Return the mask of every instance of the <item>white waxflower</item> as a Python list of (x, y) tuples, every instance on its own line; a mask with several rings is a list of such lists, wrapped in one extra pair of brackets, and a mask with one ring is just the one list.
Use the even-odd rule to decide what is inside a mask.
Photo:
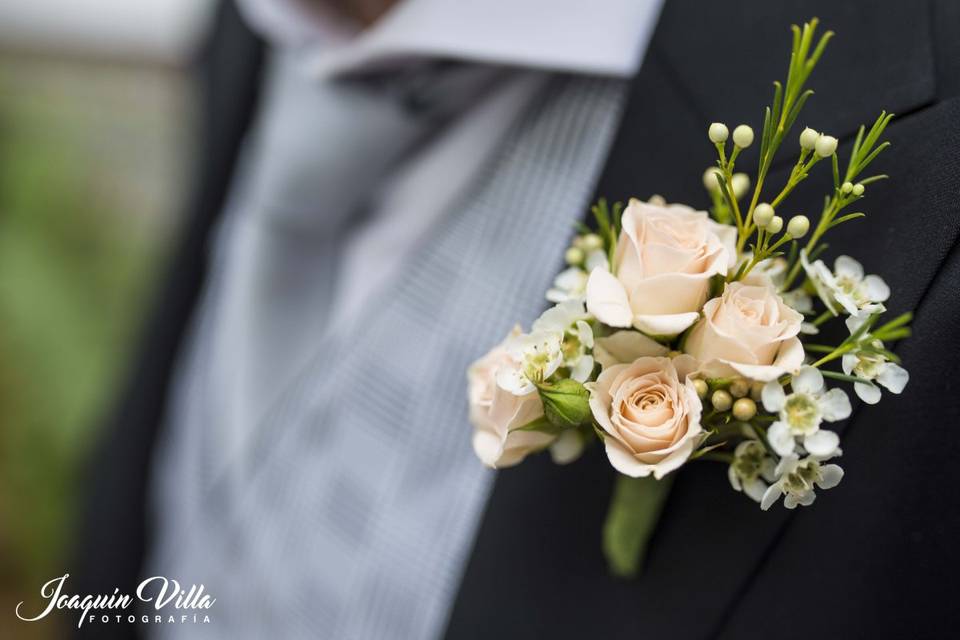
[(883, 279), (875, 275), (865, 275), (861, 264), (849, 256), (840, 256), (835, 260), (833, 272), (820, 260), (810, 263), (804, 250), (801, 254), (801, 262), (805, 271), (812, 281), (820, 297), (831, 312), (836, 314), (838, 305), (851, 315), (871, 314), (883, 307), (879, 304), (887, 300), (890, 295), (890, 289)]
[(587, 282), (589, 278), (589, 273), (578, 267), (569, 267), (558, 274), (555, 279), (552, 287), (546, 292), (546, 299), (551, 302), (556, 303), (561, 303), (570, 300), (584, 299), (585, 295)]
[[(842, 368), (845, 374), (852, 375), (871, 381), (871, 383), (858, 382), (854, 384), (855, 393), (867, 404), (876, 404), (880, 400), (881, 392), (877, 384), (886, 388), (892, 393), (897, 394), (901, 393), (909, 380), (909, 374), (904, 368), (897, 364), (889, 361), (882, 353), (878, 353), (871, 351), (860, 350), (845, 354), (842, 358)], [(870, 344), (878, 349), (883, 347), (881, 341), (875, 340)]]
[(791, 455), (796, 449), (797, 439), (801, 439), (803, 447), (811, 454), (824, 457), (833, 453), (839, 445), (839, 438), (836, 433), (819, 428), (823, 421), (833, 422), (845, 419), (851, 415), (851, 405), (845, 391), (835, 388), (825, 392), (823, 377), (819, 370), (805, 365), (791, 380), (792, 394), (785, 394), (782, 386), (775, 380), (767, 383), (762, 392), (762, 402), (767, 411), (779, 414), (779, 419), (769, 426), (768, 439), (771, 446), (779, 456)]
[(586, 293), (586, 287), (590, 272), (595, 268), (600, 268), (609, 271), (609, 264), (606, 253), (603, 249), (593, 249), (586, 253), (582, 268), (578, 266), (572, 266), (560, 272), (556, 277), (552, 287), (546, 292), (546, 300), (555, 303), (585, 299)]
[(496, 382), (499, 387), (517, 396), (524, 396), (536, 390), (536, 383), (544, 381), (556, 372), (564, 364), (563, 344), (564, 332), (552, 331), (534, 331), (529, 334), (522, 334), (508, 339), (504, 346), (511, 359), (512, 364), (499, 367), (496, 374)]
[(794, 509), (797, 505), (808, 506), (813, 503), (816, 497), (814, 489), (818, 488), (826, 490), (837, 486), (843, 477), (843, 470), (838, 464), (820, 464), (829, 457), (809, 456), (801, 460), (797, 455), (791, 454), (782, 458), (775, 470), (778, 480), (767, 488), (761, 499), (761, 508), (766, 511), (784, 495), (784, 506), (789, 509)]
[[(809, 314), (813, 313), (813, 301), (811, 296), (801, 288), (786, 292), (781, 292), (780, 295), (786, 304), (798, 312), (805, 314)], [(815, 327), (812, 333), (816, 333)]]
[(579, 382), (585, 382), (593, 371), (594, 361), (592, 354), (594, 339), (592, 328), (587, 321), (590, 316), (586, 311), (583, 300), (571, 300), (557, 305), (544, 312), (532, 326), (533, 332), (559, 333), (561, 337), (562, 364), (570, 370), (570, 377)]
[(734, 460), (728, 468), (728, 478), (734, 490), (743, 492), (756, 502), (760, 502), (768, 488), (768, 484), (776, 480), (775, 469), (776, 464), (763, 445), (758, 440), (745, 440), (738, 445), (734, 452)]

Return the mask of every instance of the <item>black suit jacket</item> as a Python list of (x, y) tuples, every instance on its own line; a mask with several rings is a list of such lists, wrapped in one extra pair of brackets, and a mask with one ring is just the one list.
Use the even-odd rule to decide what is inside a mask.
[[(944, 637), (953, 634), (960, 617), (952, 603), (952, 579), (960, 564), (954, 539), (960, 532), (958, 373), (960, 369), (960, 101), (960, 4), (949, 0), (836, 3), (818, 0), (704, 2), (668, 0), (638, 76), (596, 193), (613, 200), (662, 193), (668, 200), (706, 206), (700, 175), (713, 159), (705, 131), (710, 121), (746, 122), (759, 131), (773, 80), (785, 77), (790, 25), (815, 15), (838, 34), (811, 80), (816, 91), (795, 131), (807, 125), (840, 137), (843, 156), (859, 124), (871, 122), (881, 108), (900, 114), (887, 132), (894, 146), (875, 166), (893, 179), (870, 186), (864, 206), (870, 218), (831, 231), (832, 257), (848, 250), (893, 287), (892, 313), (914, 309), (916, 337), (898, 347), (913, 378), (904, 394), (873, 407), (856, 404), (854, 414), (843, 426), (846, 477), (839, 487), (821, 495), (814, 507), (791, 512), (777, 506), (767, 513), (728, 486), (724, 467), (711, 463), (692, 464), (680, 471), (651, 544), (644, 575), (629, 583), (608, 577), (598, 541), (615, 474), (597, 446), (572, 467), (556, 467), (541, 455), (499, 475), (449, 620), (448, 637), (660, 637), (667, 638)], [(97, 462), (78, 577), (89, 591), (135, 584), (145, 543), (143, 496), (152, 439), (161, 420), (171, 366), (203, 278), (206, 234), (221, 205), (239, 143), (254, 109), (261, 47), (226, 5), (205, 58), (206, 107), (204, 176), (190, 229), (126, 398)], [(821, 174), (803, 184), (791, 201), (801, 210), (815, 215), (830, 178)], [(773, 170), (772, 184), (790, 172), (787, 159)], [(756, 162), (756, 144), (740, 165)]]

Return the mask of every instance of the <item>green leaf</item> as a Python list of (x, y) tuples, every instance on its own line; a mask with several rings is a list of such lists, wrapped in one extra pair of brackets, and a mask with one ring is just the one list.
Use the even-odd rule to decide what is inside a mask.
[(545, 419), (560, 428), (567, 428), (579, 426), (589, 421), (591, 417), (591, 411), (589, 405), (589, 391), (580, 383), (572, 379), (564, 379), (552, 384), (542, 384), (538, 386), (538, 391), (544, 406)]
[(618, 474), (603, 530), (602, 548), (612, 574), (623, 579), (637, 576), (642, 567), (648, 542), (658, 521), (672, 482), (672, 474), (658, 481), (652, 477), (634, 478)]

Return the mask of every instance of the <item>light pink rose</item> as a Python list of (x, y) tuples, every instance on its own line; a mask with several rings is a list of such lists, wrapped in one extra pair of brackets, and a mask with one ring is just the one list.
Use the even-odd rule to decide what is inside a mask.
[(643, 356), (628, 364), (617, 364), (605, 368), (595, 383), (590, 384), (590, 405), (593, 415), (605, 433), (604, 442), (607, 455), (613, 467), (623, 474), (633, 477), (644, 477), (651, 474), (658, 479), (682, 465), (692, 453), (702, 432), (700, 423), (702, 405), (689, 374), (696, 370), (698, 363), (690, 356), (682, 355), (676, 358)]
[(703, 308), (703, 318), (691, 330), (684, 345), (684, 351), (704, 363), (704, 372), (713, 377), (740, 375), (759, 381), (774, 380), (785, 373), (797, 371), (803, 362), (804, 352), (800, 341), (797, 337), (804, 317), (786, 304), (771, 285), (759, 282), (755, 284), (736, 282), (727, 284), (721, 297), (708, 301)]
[(736, 259), (736, 228), (712, 221), (706, 212), (694, 210), (684, 205), (655, 205), (632, 199), (622, 216), (622, 229), (617, 245), (611, 272), (599, 268), (592, 271), (585, 290), (588, 310), (603, 323), (613, 327), (634, 327), (648, 334), (661, 335), (677, 335), (694, 323), (709, 293), (711, 276), (725, 275)]
[[(543, 415), (543, 405), (536, 391), (519, 396), (498, 387), (495, 376), (500, 367), (515, 367), (516, 364), (502, 343), (469, 367), (467, 375), (470, 420), (475, 429), (472, 442), (475, 452), (485, 465), (495, 468), (507, 467), (520, 463), (528, 454), (544, 449), (554, 440), (554, 436), (534, 431), (513, 431)], [(517, 326), (506, 340), (519, 334), (521, 329)]]

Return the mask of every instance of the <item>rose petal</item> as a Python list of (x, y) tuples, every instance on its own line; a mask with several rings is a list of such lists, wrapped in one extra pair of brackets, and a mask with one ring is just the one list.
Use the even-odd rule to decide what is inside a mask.
[(503, 442), (499, 436), (491, 431), (483, 430), (478, 430), (473, 433), (472, 444), (476, 454), (483, 464), (492, 468), (496, 468), (496, 465), (502, 454), (503, 450)]
[(639, 332), (631, 330), (622, 330), (614, 333), (609, 336), (595, 339), (594, 354), (595, 359), (604, 367), (621, 363), (630, 363), (638, 358), (646, 356), (663, 356), (668, 352), (668, 348)]
[(614, 437), (609, 437), (604, 439), (606, 453), (611, 464), (616, 470), (625, 475), (636, 478), (649, 476), (652, 470), (650, 465), (647, 465), (640, 462)]
[(628, 301), (627, 293), (620, 281), (608, 271), (598, 268), (592, 271), (588, 280), (586, 298), (588, 311), (605, 324), (612, 327), (630, 327), (633, 314)]
[(684, 331), (695, 323), (700, 316), (697, 312), (663, 315), (638, 315), (633, 318), (633, 326), (639, 330), (652, 335), (676, 335)]

